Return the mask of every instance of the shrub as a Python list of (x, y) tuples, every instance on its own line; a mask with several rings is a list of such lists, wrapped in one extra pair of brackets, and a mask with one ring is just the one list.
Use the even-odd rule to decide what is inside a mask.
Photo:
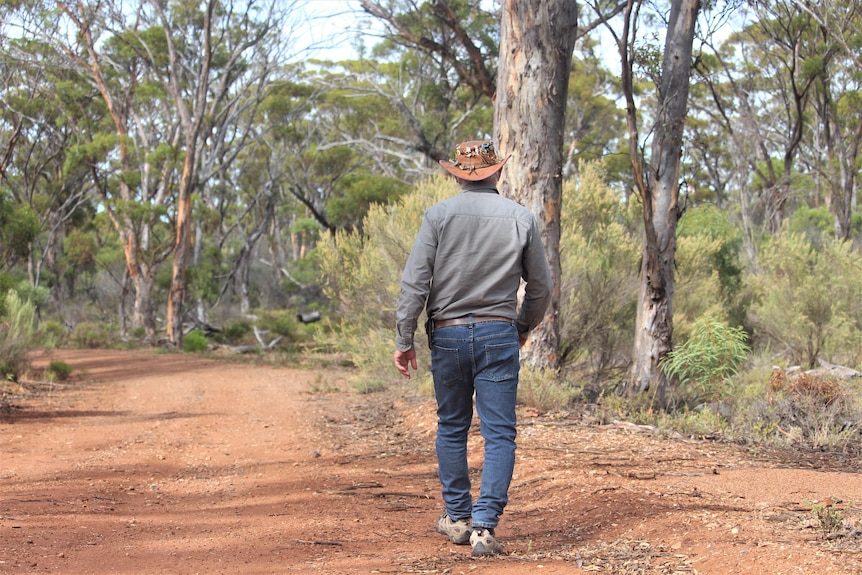
[(768, 341), (780, 343), (788, 352), (788, 361), (814, 368), (820, 358), (829, 358), (830, 362), (856, 366), (862, 359), (862, 308), (859, 304), (859, 295), (862, 291), (862, 254), (853, 250), (851, 243), (826, 238), (818, 250), (800, 234), (785, 233), (769, 242), (761, 252), (760, 261), (761, 271), (750, 279), (749, 286), (753, 295), (751, 319), (757, 333)]
[(91, 322), (81, 322), (76, 324), (70, 337), (72, 342), (77, 348), (84, 349), (91, 349), (104, 348), (109, 346), (111, 341), (110, 335), (107, 329), (101, 325)]
[(229, 344), (236, 344), (242, 341), (247, 334), (251, 332), (252, 328), (249, 322), (245, 320), (241, 320), (230, 324), (225, 327), (223, 333), (223, 337)]
[(210, 345), (205, 334), (201, 331), (196, 329), (185, 335), (182, 340), (182, 347), (184, 352), (193, 353), (206, 351)]
[(858, 383), (804, 373), (789, 376), (782, 368), (774, 368), (766, 385), (758, 385), (756, 394), (741, 390), (735, 404), (733, 424), (739, 435), (763, 441), (781, 444), (803, 445), (815, 448), (846, 449), (858, 449), (859, 438), (862, 431), (862, 394)]
[(33, 286), (28, 279), (20, 282), (15, 289), (21, 299), (24, 299), (32, 302), (37, 309), (45, 306), (50, 299), (50, 290), (43, 286)]
[(520, 374), (518, 390), (518, 402), (526, 406), (533, 408), (541, 412), (551, 411), (566, 408), (578, 395), (578, 390), (559, 380), (555, 373), (549, 370), (544, 371), (533, 369), (528, 366), (522, 366)]
[(8, 381), (16, 381), (29, 364), (27, 354), (37, 346), (34, 323), (35, 317), (35, 306), (30, 302), (19, 297), (15, 291), (9, 290), (6, 295), (4, 312), (0, 318), (0, 363), (0, 377)]
[(560, 361), (570, 367), (582, 362), (597, 378), (629, 361), (635, 317), (640, 254), (640, 243), (629, 230), (625, 203), (605, 184), (603, 173), (595, 163), (581, 167), (577, 185), (566, 183), (563, 189), (563, 202), (566, 208), (561, 215), (561, 240), (560, 253), (562, 270), (559, 319), (561, 350)]
[(357, 392), (364, 395), (383, 391), (387, 389), (385, 381), (371, 376), (365, 376), (357, 379), (352, 385)]
[(294, 313), (289, 312), (286, 310), (266, 311), (261, 318), (260, 328), (282, 337), (289, 342), (298, 340), (301, 336), (300, 325)]
[(725, 394), (729, 378), (735, 374), (746, 359), (749, 349), (746, 343), (746, 335), (742, 329), (730, 327), (724, 322), (708, 315), (700, 318), (694, 323), (691, 335), (687, 341), (674, 349), (662, 360), (661, 367), (666, 374), (677, 379), (684, 395), (693, 395), (692, 399), (715, 401)]
[(38, 337), (40, 345), (51, 350), (61, 344), (68, 335), (65, 328), (59, 321), (47, 320), (40, 323), (37, 329)]
[(70, 376), (73, 370), (72, 366), (65, 362), (57, 360), (51, 361), (47, 370), (47, 374), (51, 380), (55, 379), (61, 381), (67, 380)]

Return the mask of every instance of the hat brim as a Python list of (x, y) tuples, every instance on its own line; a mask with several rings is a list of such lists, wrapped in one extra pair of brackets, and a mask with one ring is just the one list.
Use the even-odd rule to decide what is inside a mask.
[(487, 178), (501, 170), (508, 159), (508, 157), (497, 164), (489, 166), (466, 170), (457, 166), (452, 162), (448, 160), (439, 160), (439, 164), (447, 171), (454, 176), (458, 178), (470, 181), (479, 181)]

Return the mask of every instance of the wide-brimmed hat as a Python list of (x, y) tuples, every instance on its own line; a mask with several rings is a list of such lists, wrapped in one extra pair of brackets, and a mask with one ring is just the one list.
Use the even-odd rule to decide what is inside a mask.
[(485, 179), (502, 169), (508, 158), (502, 159), (497, 156), (492, 142), (485, 140), (474, 140), (460, 143), (456, 148), (454, 160), (439, 160), (440, 165), (450, 173), (459, 178), (472, 181), (477, 181)]

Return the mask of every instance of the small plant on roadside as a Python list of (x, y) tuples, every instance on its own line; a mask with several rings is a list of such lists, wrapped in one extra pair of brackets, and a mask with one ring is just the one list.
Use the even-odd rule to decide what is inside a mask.
[(324, 378), (322, 373), (318, 372), (315, 375), (315, 379), (311, 386), (311, 391), (314, 393), (335, 393), (341, 390)]
[(196, 353), (206, 351), (209, 346), (209, 342), (205, 334), (199, 330), (193, 330), (184, 336), (182, 342), (183, 352)]
[(366, 376), (361, 376), (352, 386), (361, 394), (369, 394), (384, 391), (388, 388), (385, 382), (377, 378)]
[(73, 370), (72, 366), (65, 362), (57, 360), (51, 361), (47, 370), (46, 374), (51, 381), (57, 380), (64, 381), (70, 377)]
[(810, 508), (811, 513), (813, 514), (824, 537), (832, 536), (842, 528), (845, 522), (845, 518), (840, 508), (835, 505), (834, 498), (827, 498), (823, 501), (816, 502), (804, 501), (803, 504)]
[(695, 320), (690, 338), (671, 351), (660, 364), (666, 375), (676, 378), (684, 395), (689, 395), (690, 399), (702, 401), (717, 401), (726, 393), (730, 377), (736, 374), (739, 368), (745, 361), (750, 350), (746, 342), (746, 334), (740, 327), (730, 327), (727, 323), (707, 315)]

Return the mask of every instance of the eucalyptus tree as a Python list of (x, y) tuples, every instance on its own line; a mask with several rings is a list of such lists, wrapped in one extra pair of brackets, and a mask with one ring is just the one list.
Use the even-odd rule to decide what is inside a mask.
[(563, 148), (568, 86), (578, 23), (578, 4), (567, 0), (521, 2), (510, 0), (503, 3), (502, 13), (495, 121), (495, 137), (502, 153), (510, 158), (503, 170), (501, 193), (514, 197), (529, 208), (537, 217), (543, 243), (548, 257), (554, 288), (544, 320), (533, 332), (527, 358), (535, 367), (556, 369), (559, 365), (560, 346), (558, 317), (560, 302), (561, 268), (559, 254), (561, 231)]
[(644, 231), (637, 318), (632, 363), (626, 383), (629, 394), (653, 390), (658, 405), (665, 406), (669, 383), (659, 364), (672, 348), (673, 320), (672, 307), (677, 222), (681, 214), (679, 205), (680, 163), (692, 65), (693, 46), (698, 16), (701, 9), (700, 0), (673, 0), (666, 15), (664, 47), (660, 57), (661, 64), (655, 68), (656, 103), (650, 135), (650, 151), (646, 153), (646, 142), (642, 141), (641, 120), (635, 95), (635, 74), (637, 62), (643, 63), (641, 28), (644, 5), (640, 0), (628, 0), (620, 32), (610, 27), (619, 47), (623, 92), (626, 103), (629, 146), (636, 190), (641, 201)]
[[(3, 236), (15, 236), (15, 241), (6, 240), (7, 245), (15, 245), (22, 262), (18, 271), (26, 276), (31, 286), (54, 285), (54, 301), (59, 307), (66, 298), (61, 292), (64, 286), (71, 287), (75, 274), (71, 270), (65, 278), (61, 269), (62, 243), (65, 236), (75, 226), (85, 224), (94, 209), (91, 199), (93, 190), (86, 167), (77, 162), (70, 151), (81, 136), (99, 116), (92, 114), (89, 104), (92, 96), (74, 83), (74, 77), (52, 60), (50, 47), (34, 38), (13, 36), (6, 39), (5, 48), (0, 55), (0, 73), (4, 80), (0, 89), (0, 139), (4, 144), (0, 166), (0, 192), (9, 197), (10, 220), (3, 225)], [(69, 290), (65, 295), (70, 299), (74, 294)], [(29, 238), (24, 242), (24, 230)]]
[[(133, 326), (143, 327), (150, 338), (155, 336), (153, 290), (157, 268), (173, 254), (173, 267), (167, 314), (168, 338), (176, 344), (182, 336), (183, 303), (185, 298), (185, 271), (190, 257), (193, 193), (205, 193), (208, 180), (220, 178), (248, 140), (248, 110), (260, 102), (269, 78), (278, 73), (283, 51), (285, 13), (291, 6), (282, 2), (180, 2), (107, 0), (102, 2), (68, 4), (60, 2), (42, 13), (42, 21), (54, 25), (22, 28), (23, 35), (40, 38), (52, 45), (81, 85), (89, 85), (99, 96), (105, 119), (99, 133), (90, 134), (73, 149), (78, 157), (85, 159), (103, 206), (120, 236), (135, 294)], [(31, 10), (32, 6), (21, 4), (21, 10)]]
[(798, 195), (794, 186), (799, 170), (798, 158), (810, 132), (810, 106), (816, 90), (820, 66), (834, 57), (834, 47), (824, 50), (812, 18), (794, 7), (790, 1), (757, 3), (752, 10), (752, 19), (719, 45), (706, 41), (695, 72), (708, 93), (709, 102), (698, 106), (701, 117), (706, 117), (727, 136), (724, 144), (736, 164), (737, 184), (743, 195), (742, 213), (750, 236), (755, 235), (753, 228), (759, 224), (766, 233), (777, 234)]
[(166, 6), (157, 0), (152, 1), (161, 24), (168, 60), (160, 77), (178, 115), (184, 153), (182, 172), (178, 182), (175, 224), (176, 235), (173, 257), (173, 268), (167, 315), (168, 338), (176, 344), (181, 340), (185, 294), (185, 276), (191, 245), (192, 194), (206, 180), (216, 177), (230, 165), (230, 154), (211, 153), (221, 161), (216, 165), (198, 160), (205, 160), (208, 148), (217, 150), (226, 145), (242, 146), (245, 139), (241, 134), (249, 128), (238, 120), (240, 115), (259, 104), (265, 92), (263, 88), (284, 62), (280, 61), (284, 21), (280, 11), (290, 9), (281, 2), (228, 2), (209, 0), (200, 7), (198, 2), (179, 3)]
[(383, 25), (382, 39), (357, 61), (343, 63), (344, 90), (370, 101), (381, 102), (381, 113), (360, 135), (346, 130), (343, 139), (362, 146), (370, 158), (380, 158), (382, 165), (396, 165), (409, 182), (428, 173), (428, 169), (437, 166), (437, 161), (450, 157), (450, 148), (457, 140), (490, 135), (492, 131), (492, 100), (495, 84), (498, 23), (495, 15), (481, 8), (478, 2), (402, 2), (386, 3), (369, 0), (359, 0), (363, 10)]
[(823, 175), (830, 188), (826, 199), (833, 217), (836, 237), (843, 240), (851, 240), (853, 208), (859, 204), (858, 195), (860, 144), (862, 137), (862, 62), (858, 48), (862, 42), (862, 6), (859, 2), (844, 0), (825, 0), (816, 4), (794, 1), (793, 5), (811, 17), (816, 28), (818, 50), (813, 54), (808, 68), (815, 71), (817, 75), (815, 94), (812, 101), (818, 123), (814, 130), (814, 141), (822, 142), (823, 160), (815, 156), (811, 169)]

